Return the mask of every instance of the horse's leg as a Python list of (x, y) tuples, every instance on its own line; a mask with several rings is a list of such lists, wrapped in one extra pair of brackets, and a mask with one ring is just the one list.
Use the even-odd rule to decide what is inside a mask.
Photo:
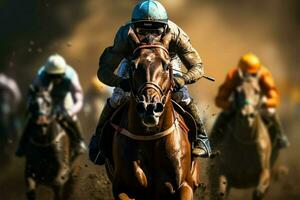
[(226, 199), (227, 195), (227, 194), (229, 191), (229, 186), (228, 181), (226, 176), (221, 174), (219, 167), (219, 163), (214, 160), (215, 161), (211, 161), (209, 169), (209, 195), (211, 200), (213, 200)]
[(200, 164), (200, 159), (194, 159), (192, 163), (191, 172), (193, 184), (193, 189), (195, 189), (199, 187), (200, 185), (200, 177), (201, 173)]
[(217, 200), (226, 199), (228, 195), (230, 188), (230, 186), (226, 177), (227, 176), (214, 174), (214, 176), (210, 175), (210, 199), (213, 200)]
[(55, 186), (52, 187), (54, 192), (54, 200), (64, 200), (63, 197), (63, 187), (61, 186), (57, 186), (59, 185)]
[(120, 186), (116, 183), (117, 182), (113, 183), (113, 191), (114, 199), (117, 200), (133, 200), (128, 196), (129, 195), (125, 193), (124, 190), (122, 190)]
[(28, 200), (35, 200), (36, 198), (36, 183), (34, 179), (30, 177), (26, 177), (26, 195)]
[(74, 178), (70, 178), (64, 185), (63, 187), (62, 196), (64, 200), (66, 200), (70, 199), (72, 195), (74, 190), (75, 182), (73, 179)]
[(262, 170), (259, 176), (259, 181), (258, 185), (255, 190), (253, 194), (253, 199), (256, 200), (262, 199), (269, 187), (270, 183), (270, 163), (271, 149), (271, 145), (268, 146), (265, 141), (261, 141), (259, 152), (260, 150), (260, 158), (262, 169)]
[(193, 191), (191, 187), (185, 182), (184, 182), (179, 189), (179, 194), (180, 198), (178, 199), (185, 200), (192, 200), (193, 198)]
[(260, 175), (259, 179), (259, 183), (255, 190), (253, 194), (253, 199), (255, 200), (259, 200), (263, 198), (269, 187), (270, 181), (270, 169), (268, 168), (264, 168), (266, 169), (263, 169)]
[(63, 199), (66, 200), (70, 199), (73, 193), (77, 182), (78, 182), (78, 178), (80, 174), (80, 165), (77, 165), (77, 163), (75, 163), (71, 173), (70, 172), (70, 176), (68, 180), (65, 184), (63, 190)]
[(219, 177), (219, 192), (218, 194), (225, 199), (227, 195), (228, 185), (228, 181), (226, 177), (226, 176), (223, 175)]

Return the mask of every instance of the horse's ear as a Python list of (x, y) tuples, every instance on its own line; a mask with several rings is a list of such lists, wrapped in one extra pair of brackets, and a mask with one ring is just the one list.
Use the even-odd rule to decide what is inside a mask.
[(172, 38), (172, 34), (169, 28), (166, 30), (166, 33), (162, 39), (161, 40), (162, 43), (165, 48), (169, 49), (169, 45)]
[(128, 36), (133, 45), (134, 49), (135, 48), (140, 45), (140, 41), (133, 29), (130, 27), (128, 34)]

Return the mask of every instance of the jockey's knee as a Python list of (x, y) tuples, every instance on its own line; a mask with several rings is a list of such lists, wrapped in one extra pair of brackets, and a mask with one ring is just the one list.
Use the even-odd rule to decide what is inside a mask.
[(180, 105), (182, 106), (186, 106), (190, 104), (192, 102), (192, 98), (190, 96), (187, 86), (185, 86), (178, 91), (173, 93), (172, 95), (172, 99)]
[(129, 99), (129, 95), (131, 94), (128, 93), (123, 91), (121, 88), (117, 87), (116, 87), (113, 92), (112, 96), (109, 100), (109, 103), (112, 108), (116, 108), (120, 106), (120, 105), (124, 103)]

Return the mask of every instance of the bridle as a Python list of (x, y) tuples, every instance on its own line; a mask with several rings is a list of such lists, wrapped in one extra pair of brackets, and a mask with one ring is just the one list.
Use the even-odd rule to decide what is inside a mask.
[[(129, 72), (130, 80), (131, 94), (134, 98), (137, 104), (142, 103), (144, 102), (138, 98), (144, 91), (148, 89), (152, 89), (161, 95), (160, 103), (162, 106), (162, 111), (165, 106), (167, 98), (169, 97), (173, 88), (173, 72), (171, 62), (170, 61), (165, 64), (168, 65), (169, 79), (169, 84), (168, 88), (164, 91), (159, 85), (154, 82), (146, 82), (141, 85), (137, 90), (134, 90), (133, 81), (133, 70), (136, 69), (136, 66), (130, 66), (130, 74)], [(136, 134), (131, 132), (125, 128), (120, 127), (119, 125), (115, 124), (112, 122), (110, 122), (111, 126), (116, 130), (116, 132), (121, 134), (134, 140), (143, 141), (150, 141), (159, 139), (165, 137), (170, 134), (179, 127), (177, 117), (175, 117), (175, 120), (169, 128), (163, 131), (157, 133), (153, 135), (142, 135)], [(139, 50), (144, 49), (159, 48), (163, 50), (168, 56), (170, 54), (169, 53), (167, 49), (163, 46), (159, 44), (145, 44), (138, 46), (133, 52), (133, 57)], [(166, 69), (165, 66), (164, 69)]]
[(155, 48), (159, 48), (163, 50), (164, 50), (164, 51), (168, 56), (169, 54), (169, 53), (168, 49), (163, 46), (159, 44), (144, 44), (140, 45), (134, 49), (133, 54), (134, 56), (137, 52), (138, 51), (142, 49), (146, 49), (144, 48), (148, 49)]
[[(165, 101), (172, 90), (173, 88), (173, 75), (171, 62), (169, 62), (165, 64), (168, 65), (168, 68), (167, 68), (169, 72), (170, 81), (168, 89), (167, 89), (165, 93), (162, 88), (157, 84), (153, 82), (146, 82), (139, 87), (138, 88), (137, 90), (133, 90), (133, 84), (132, 79), (133, 81), (132, 73), (130, 73), (131, 93), (138, 104), (141, 100), (140, 101), (139, 97), (144, 91), (148, 89), (152, 89), (154, 90), (161, 95), (161, 102), (163, 102), (163, 106), (165, 105)], [(162, 49), (169, 57), (169, 52), (167, 48), (166, 48), (160, 44), (143, 44), (134, 49), (133, 54), (134, 56), (139, 50), (144, 49), (148, 49), (157, 48)], [(131, 72), (133, 71), (133, 67), (131, 67)]]

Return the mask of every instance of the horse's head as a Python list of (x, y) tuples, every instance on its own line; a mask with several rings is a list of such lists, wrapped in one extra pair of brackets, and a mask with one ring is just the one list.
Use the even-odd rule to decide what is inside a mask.
[(238, 118), (241, 122), (245, 122), (247, 126), (252, 127), (253, 124), (259, 112), (259, 110), (261, 99), (261, 94), (260, 89), (259, 82), (258, 78), (256, 74), (250, 74), (245, 76), (241, 74), (242, 78), (242, 83), (236, 89), (234, 99), (235, 99), (235, 103), (236, 109), (238, 113)]
[(130, 74), (131, 83), (132, 95), (135, 99), (136, 105), (136, 109), (139, 115), (144, 126), (149, 127), (153, 127), (158, 125), (159, 119), (163, 112), (167, 101), (170, 100), (170, 93), (172, 86), (172, 72), (168, 50), (169, 43), (171, 39), (171, 34), (169, 33), (162, 38), (161, 42), (153, 44), (141, 45), (143, 44), (138, 45), (134, 52), (133, 58), (130, 63), (131, 67)]
[(51, 85), (47, 88), (30, 86), (29, 92), (30, 98), (29, 111), (31, 114), (32, 118), (37, 125), (45, 125), (49, 124), (51, 115), (52, 115), (52, 100), (51, 96), (52, 84), (49, 84)]

